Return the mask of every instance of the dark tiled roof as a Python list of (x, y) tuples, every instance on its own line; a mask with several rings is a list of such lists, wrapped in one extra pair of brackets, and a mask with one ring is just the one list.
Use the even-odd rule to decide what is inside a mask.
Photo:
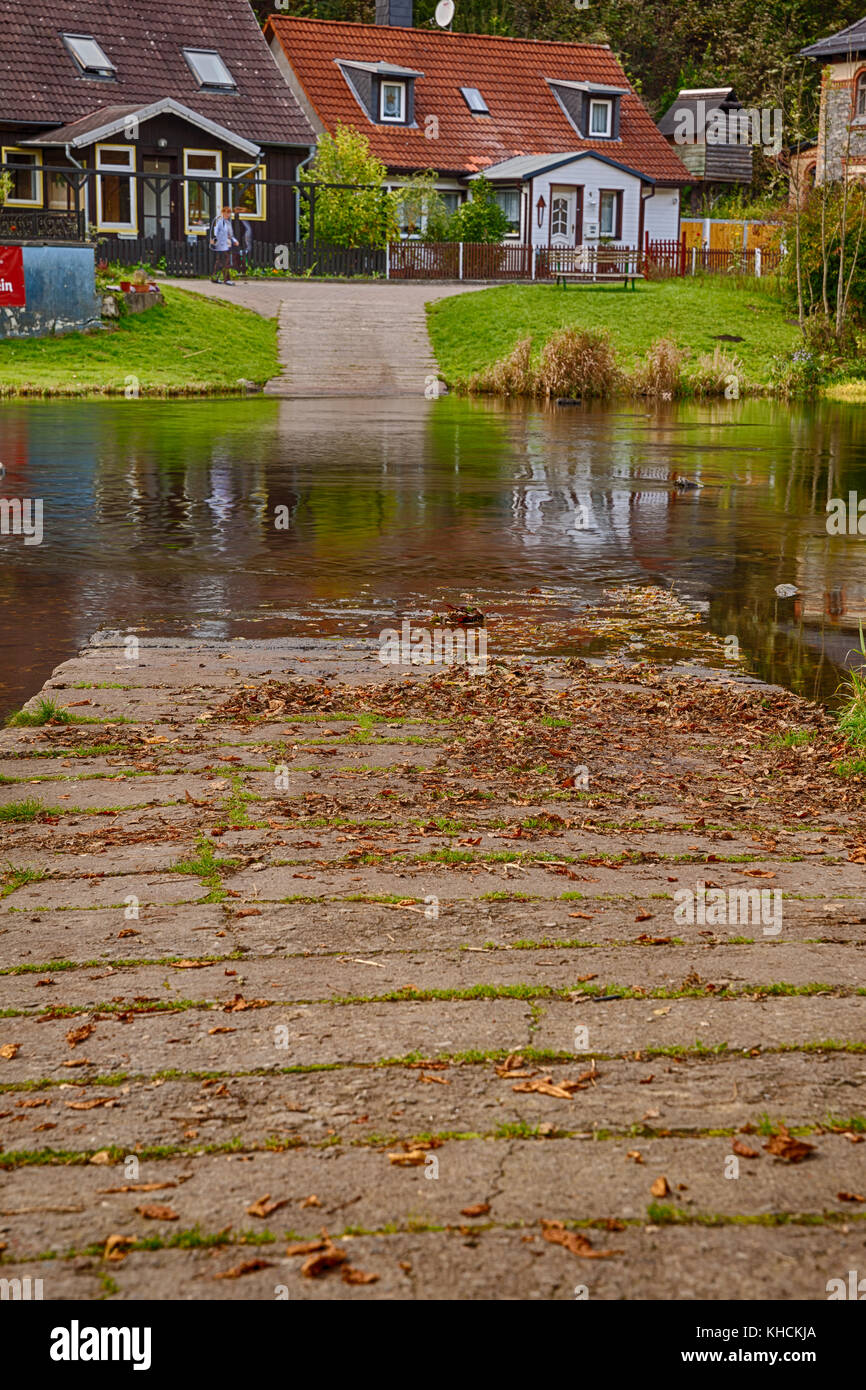
[[(620, 141), (581, 140), (552, 91), (547, 79), (629, 88), (623, 70), (607, 46), (533, 41), (448, 32), (271, 16), (265, 34), (275, 33), (311, 106), (329, 132), (340, 122), (360, 128), (369, 138), (371, 150), (393, 170), (436, 168), (440, 172), (474, 173), (516, 155), (595, 149), (662, 182), (681, 183), (689, 181), (683, 165), (659, 132), (637, 95), (629, 89), (622, 101)], [(423, 72), (415, 84), (415, 127), (377, 126), (366, 118), (335, 60), (375, 63), (382, 60)], [(489, 108), (490, 116), (472, 116), (459, 88), (478, 87)], [(438, 139), (425, 138), (425, 120), (430, 115), (438, 119)]]
[[(107, 105), (141, 105), (169, 96), (256, 143), (311, 145), (315, 136), (275, 64), (247, 0), (220, 0), (214, 5), (195, 0), (0, 0), (0, 120), (46, 126), (66, 124)], [(202, 92), (182, 53), (183, 46), (218, 50), (237, 84), (237, 93)], [(93, 35), (117, 69), (115, 81), (82, 78), (62, 40), (62, 33)]]
[(866, 51), (866, 18), (862, 18), (846, 28), (801, 50), (803, 56), (827, 59), (833, 56), (853, 56)]

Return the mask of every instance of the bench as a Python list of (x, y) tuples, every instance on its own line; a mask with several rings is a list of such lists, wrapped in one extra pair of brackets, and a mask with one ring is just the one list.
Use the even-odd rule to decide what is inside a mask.
[(621, 282), (624, 289), (628, 287), (629, 280), (633, 291), (635, 280), (645, 278), (643, 273), (629, 270), (621, 271), (596, 271), (588, 270), (579, 270), (558, 271), (556, 275), (556, 286), (566, 288), (569, 281), (579, 284), (584, 283), (590, 283)]

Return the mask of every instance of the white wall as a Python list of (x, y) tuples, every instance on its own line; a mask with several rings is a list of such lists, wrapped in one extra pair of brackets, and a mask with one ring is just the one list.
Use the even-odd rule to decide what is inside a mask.
[(644, 231), (649, 234), (650, 240), (678, 239), (680, 234), (679, 217), (680, 189), (676, 188), (657, 188), (653, 196), (645, 200)]
[[(549, 222), (552, 185), (582, 185), (584, 190), (584, 227), (583, 244), (595, 245), (598, 239), (587, 235), (587, 224), (599, 222), (599, 190), (622, 190), (622, 231), (619, 244), (637, 247), (640, 212), (640, 180), (635, 176), (590, 157), (561, 166), (553, 171), (534, 178), (532, 182), (530, 216), (532, 244), (536, 246), (547, 246), (549, 241)], [(644, 227), (652, 239), (676, 238), (679, 233), (679, 192), (675, 189), (658, 189), (654, 195), (645, 200)], [(539, 229), (536, 207), (540, 195), (545, 199), (544, 221)]]
[[(553, 171), (534, 178), (532, 182), (532, 239), (535, 246), (547, 246), (549, 241), (549, 222), (551, 199), (551, 186), (564, 185), (582, 185), (584, 189), (584, 227), (583, 244), (595, 245), (598, 238), (590, 238), (586, 231), (586, 224), (599, 222), (599, 189), (622, 190), (622, 234), (619, 244), (637, 246), (640, 191), (639, 178), (590, 157), (561, 166)], [(545, 198), (544, 224), (539, 228), (535, 209), (540, 196)]]

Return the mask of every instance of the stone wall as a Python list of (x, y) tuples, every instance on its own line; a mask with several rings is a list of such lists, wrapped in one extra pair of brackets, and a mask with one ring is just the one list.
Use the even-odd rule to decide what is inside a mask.
[(857, 74), (862, 70), (862, 64), (836, 64), (826, 76), (822, 88), (821, 126), (823, 136), (818, 165), (818, 178), (820, 182), (841, 180), (845, 164), (866, 168), (866, 119), (852, 120), (854, 89)]
[(90, 245), (47, 244), (23, 244), (23, 256), (26, 302), (24, 306), (0, 306), (0, 338), (38, 337), (82, 331), (100, 325), (101, 301), (95, 290), (95, 251)]

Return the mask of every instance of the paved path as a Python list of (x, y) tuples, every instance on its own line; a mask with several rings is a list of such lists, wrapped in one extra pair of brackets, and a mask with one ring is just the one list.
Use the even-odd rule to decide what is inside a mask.
[(416, 395), (424, 393), (426, 378), (437, 370), (430, 347), (424, 305), (432, 300), (485, 288), (484, 284), (451, 282), (320, 282), (293, 280), (286, 282), (238, 281), (230, 288), (199, 280), (167, 281), (180, 288), (238, 303), (268, 317), (279, 316), (279, 354), (284, 371), (265, 386), (266, 394), (291, 398)]
[[(391, 681), (368, 643), (143, 640), (136, 662), (110, 633), (56, 670), (42, 692), (91, 722), (10, 728), (0, 733), (3, 864), (0, 876), (0, 1274), (43, 1278), (45, 1298), (325, 1299), (526, 1298), (573, 1300), (580, 1285), (592, 1299), (825, 1299), (827, 1281), (862, 1267), (866, 1178), (863, 1029), (864, 819), (856, 786), (836, 775), (825, 716), (787, 694), (660, 673), (508, 661), (482, 676)], [(783, 890), (780, 930), (676, 921), (672, 893), (706, 879), (722, 887)], [(305, 1265), (326, 1227), (330, 1269)], [(576, 763), (589, 767), (589, 791), (568, 785)], [(781, 747), (777, 735), (799, 725), (808, 741)], [(784, 1139), (783, 1122), (811, 1149)]]

